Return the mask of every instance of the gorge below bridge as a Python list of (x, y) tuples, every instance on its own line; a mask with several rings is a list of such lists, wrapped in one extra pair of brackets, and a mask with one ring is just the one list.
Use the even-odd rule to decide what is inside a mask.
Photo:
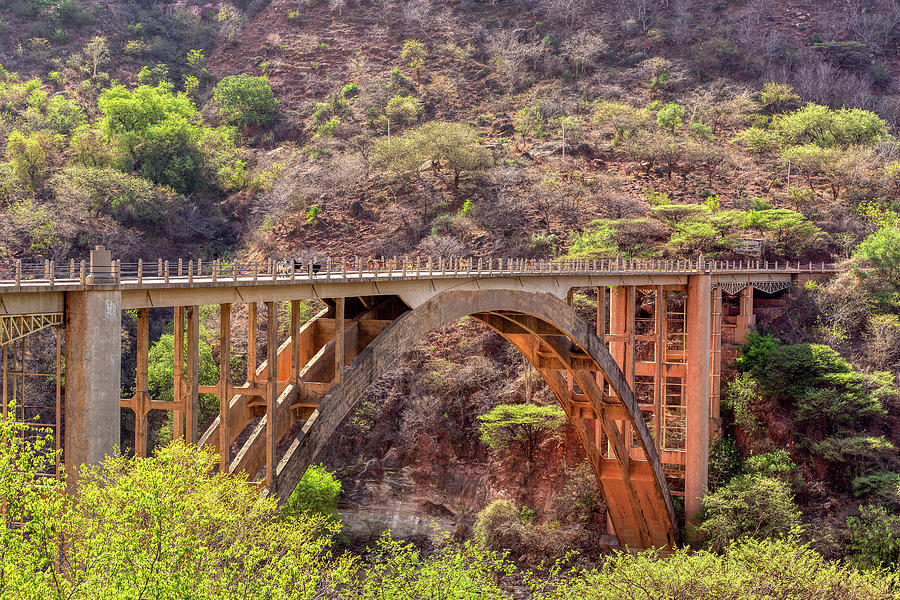
[[(264, 493), (287, 498), (305, 471), (372, 382), (396, 363), (429, 332), (468, 317), (481, 321), (516, 347), (541, 375), (568, 416), (596, 476), (618, 544), (632, 548), (671, 547), (679, 542), (682, 519), (698, 514), (707, 485), (709, 437), (718, 427), (723, 338), (738, 344), (754, 325), (754, 307), (809, 279), (830, 275), (833, 265), (753, 261), (653, 260), (399, 259), (245, 263), (189, 261), (122, 264), (98, 246), (88, 263), (21, 265), (0, 271), (0, 333), (3, 412), (16, 400), (16, 418), (51, 427), (68, 466), (97, 463), (119, 445), (122, 407), (135, 413), (135, 454), (147, 455), (149, 413), (155, 410), (172, 411), (174, 436), (213, 448), (221, 455), (219, 469), (259, 479)], [(147, 391), (150, 309), (174, 310), (174, 401), (153, 400)], [(219, 307), (219, 381), (210, 386), (199, 384), (200, 306)], [(137, 366), (133, 396), (121, 399), (122, 312), (136, 310)], [(247, 379), (236, 385), (230, 376), (233, 307), (247, 305)], [(28, 338), (46, 330), (55, 331), (56, 373), (29, 372)], [(205, 431), (198, 431), (198, 397), (202, 392), (219, 398), (219, 414)], [(587, 323), (571, 306), (574, 290), (583, 290), (596, 300), (596, 317)], [(29, 378), (55, 382), (55, 402), (30, 389)], [(301, 318), (301, 301), (318, 298), (326, 307), (308, 321)], [(258, 318), (265, 310), (265, 356), (257, 357)], [(678, 515), (673, 498), (683, 497), (684, 515)]]

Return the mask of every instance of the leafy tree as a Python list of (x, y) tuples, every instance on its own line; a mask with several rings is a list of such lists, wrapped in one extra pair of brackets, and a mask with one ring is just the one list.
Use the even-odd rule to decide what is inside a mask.
[(657, 112), (657, 117), (656, 121), (659, 126), (673, 134), (683, 125), (683, 118), (685, 111), (684, 107), (674, 102), (670, 102)]
[(885, 226), (869, 236), (857, 246), (854, 255), (868, 262), (872, 267), (877, 277), (900, 290), (900, 227), (894, 226)]
[(453, 190), (457, 192), (461, 173), (477, 171), (487, 167), (491, 162), (490, 154), (476, 141), (475, 132), (471, 127), (463, 124), (434, 121), (425, 124), (404, 135), (378, 141), (375, 146), (374, 155), (375, 163), (400, 176), (418, 175), (419, 166), (425, 161), (429, 161), (434, 174), (438, 175), (442, 168), (446, 168), (453, 172)]
[[(148, 356), (148, 386), (150, 394), (154, 399), (162, 401), (174, 401), (173, 379), (174, 375), (174, 354), (175, 342), (173, 333), (165, 333), (151, 345)], [(218, 363), (213, 355), (209, 341), (214, 334), (201, 324), (199, 342), (199, 385), (213, 385), (218, 381), (219, 375)], [(219, 410), (219, 403), (215, 394), (200, 394), (198, 421), (202, 425), (210, 423)], [(184, 361), (187, 361), (186, 344)]]
[(53, 153), (52, 140), (43, 132), (24, 133), (19, 131), (14, 131), (8, 136), (7, 143), (6, 156), (11, 166), (14, 175), (25, 189), (33, 192), (42, 188), (49, 175)]
[(324, 516), (330, 519), (340, 520), (337, 511), (337, 501), (342, 489), (340, 481), (335, 478), (333, 474), (320, 465), (310, 465), (290, 496), (283, 509), (285, 514), (299, 516), (305, 512)]
[(133, 159), (135, 168), (151, 180), (171, 187), (180, 192), (189, 192), (202, 184), (201, 169), (203, 157), (199, 142), (202, 126), (196, 107), (185, 94), (174, 94), (170, 84), (162, 83), (155, 87), (140, 86), (132, 92), (120, 85), (105, 90), (97, 103), (104, 115), (99, 128), (126, 155)]
[(336, 594), (336, 585), (348, 583), (352, 560), (331, 558), (330, 545), (337, 526), (309, 514), (300, 519), (284, 517), (273, 499), (260, 499), (258, 489), (237, 476), (211, 470), (218, 460), (213, 452), (177, 442), (160, 449), (153, 458), (107, 457), (100, 466), (81, 468), (76, 494), (67, 495), (65, 480), (44, 477), (55, 465), (52, 440), (44, 435), (24, 435), (29, 425), (13, 423), (12, 414), (0, 417), (0, 495), (5, 518), (0, 520), (0, 595), (4, 598), (69, 598), (73, 600), (183, 597), (187, 589), (197, 597), (224, 600), (237, 597), (313, 599), (315, 591)]
[(32, 430), (28, 424), (15, 422), (16, 408), (12, 403), (7, 414), (0, 415), (0, 487), (0, 504), (4, 509), (0, 527), (0, 598), (40, 598), (43, 591), (49, 592), (53, 576), (46, 567), (52, 565), (58, 548), (58, 528), (63, 522), (72, 501), (65, 493), (66, 486), (64, 477), (59, 480), (46, 476), (55, 470), (56, 456), (53, 439), (49, 429)]
[(85, 58), (85, 70), (90, 73), (92, 78), (96, 78), (98, 74), (98, 70), (109, 60), (110, 52), (108, 41), (106, 37), (100, 36), (94, 36), (83, 48), (82, 53)]
[(403, 45), (401, 51), (401, 58), (406, 62), (409, 67), (415, 71), (417, 80), (421, 78), (421, 71), (425, 64), (425, 60), (428, 53), (424, 44), (418, 40), (406, 40)]
[(886, 122), (873, 112), (860, 109), (851, 109), (843, 108), (835, 110), (818, 104), (808, 103), (805, 107), (784, 115), (777, 122), (777, 127), (788, 144), (814, 144), (821, 147), (839, 146), (844, 147), (861, 144), (871, 144), (887, 137), (888, 131)]
[(759, 540), (787, 535), (801, 525), (800, 512), (795, 504), (788, 485), (777, 479), (756, 475), (744, 475), (732, 479), (729, 483), (704, 497), (703, 521), (697, 528), (697, 534), (712, 551), (722, 551), (733, 541), (747, 537)]
[(235, 76), (225, 76), (216, 87), (213, 93), (214, 100), (220, 107), (220, 112), (228, 123), (241, 127), (266, 124), (274, 118), (278, 103), (266, 77), (257, 77), (242, 73)]
[(501, 404), (485, 414), (478, 416), (481, 440), (493, 449), (501, 449), (516, 444), (528, 462), (533, 462), (535, 452), (542, 441), (548, 436), (558, 433), (565, 423), (565, 412), (556, 405), (539, 406), (531, 404)]

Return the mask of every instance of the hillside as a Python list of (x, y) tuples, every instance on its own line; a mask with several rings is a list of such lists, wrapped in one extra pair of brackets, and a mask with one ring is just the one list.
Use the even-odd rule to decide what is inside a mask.
[[(900, 9), (894, 2), (711, 2), (704, 0), (392, 1), (150, 2), (146, 0), (16, 0), (0, 6), (0, 140), (7, 157), (0, 165), (0, 261), (83, 258), (94, 244), (105, 243), (118, 259), (349, 256), (685, 257), (700, 254), (725, 260), (747, 259), (735, 250), (746, 237), (764, 242), (763, 260), (836, 261), (868, 266), (897, 247), (900, 146), (895, 137), (900, 120)], [(476, 417), (501, 403), (550, 402), (551, 394), (511, 348), (484, 327), (464, 322), (431, 335), (396, 371), (378, 381), (322, 459), (344, 481), (343, 507), (423, 533), (430, 517), (464, 536), (477, 512), (499, 497), (536, 510), (540, 523), (561, 522), (571, 545), (593, 553), (606, 516), (596, 497), (571, 511), (572, 497), (593, 492), (576, 439), (567, 429), (545, 442), (527, 471), (514, 453), (491, 450), (479, 440)], [(808, 363), (825, 381), (843, 372), (861, 406), (858, 419), (827, 423), (828, 435), (858, 440), (853, 448), (825, 446), (816, 423), (768, 385), (765, 364), (731, 365), (725, 392), (733, 399), (717, 457), (721, 486), (745, 469), (745, 459), (787, 447), (787, 476), (818, 548), (832, 556), (847, 554), (848, 519), (869, 501), (896, 511), (900, 407), (894, 378), (900, 371), (897, 271), (890, 264), (867, 278), (852, 270), (830, 283), (799, 290), (766, 329), (782, 343), (760, 342), (773, 364), (792, 365), (802, 343), (824, 344), (840, 353)], [(533, 540), (518, 550), (528, 560), (561, 554), (560, 544), (543, 546)], [(166, 316), (155, 316), (154, 338), (164, 331)], [(840, 412), (848, 401), (843, 396), (824, 408)], [(801, 391), (833, 389), (817, 379)]]

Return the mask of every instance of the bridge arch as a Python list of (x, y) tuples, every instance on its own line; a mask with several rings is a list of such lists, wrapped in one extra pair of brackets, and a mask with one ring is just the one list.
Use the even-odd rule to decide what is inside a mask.
[[(376, 378), (393, 367), (402, 354), (411, 349), (429, 332), (470, 316), (482, 321), (509, 341), (535, 366), (570, 417), (594, 471), (620, 543), (632, 547), (672, 547), (679, 539), (678, 523), (658, 452), (624, 375), (604, 344), (572, 308), (553, 294), (504, 289), (444, 291), (398, 317), (346, 367), (341, 381), (328, 391), (278, 464), (272, 492), (285, 499), (335, 431)], [(613, 458), (604, 458), (597, 441), (582, 419), (573, 416), (571, 403), (573, 386), (573, 381), (588, 399), (606, 434)], [(634, 432), (642, 458), (633, 461), (632, 442), (625, 437), (629, 430)]]

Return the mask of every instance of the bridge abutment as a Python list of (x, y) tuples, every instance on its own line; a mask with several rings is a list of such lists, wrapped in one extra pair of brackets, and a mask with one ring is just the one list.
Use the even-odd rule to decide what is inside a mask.
[(97, 464), (107, 455), (113, 452), (120, 442), (121, 350), (121, 291), (81, 291), (66, 293), (66, 395), (65, 462), (73, 469), (70, 481), (74, 481), (75, 469), (82, 464)]

